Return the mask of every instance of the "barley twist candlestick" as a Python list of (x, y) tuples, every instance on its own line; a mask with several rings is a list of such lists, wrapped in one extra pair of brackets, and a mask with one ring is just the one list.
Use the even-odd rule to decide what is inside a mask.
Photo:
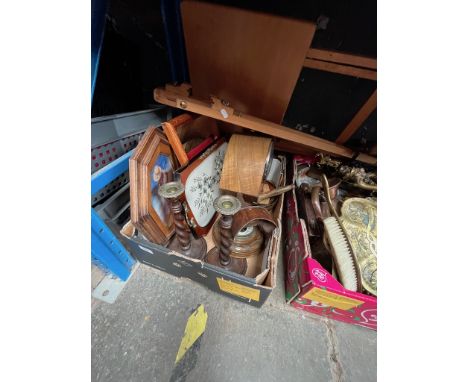
[(171, 209), (174, 219), (175, 231), (176, 235), (169, 244), (168, 248), (195, 259), (202, 259), (205, 257), (207, 248), (206, 242), (204, 238), (195, 239), (191, 233), (186, 222), (180, 198), (184, 191), (184, 185), (180, 182), (170, 182), (164, 184), (159, 187), (158, 192), (160, 196), (170, 201), (171, 205)]
[(220, 222), (220, 246), (212, 249), (207, 255), (205, 261), (210, 264), (244, 275), (247, 269), (247, 262), (245, 258), (239, 258), (231, 257), (230, 253), (230, 249), (233, 239), (231, 230), (233, 217), (241, 208), (241, 204), (238, 198), (228, 195), (224, 195), (217, 198), (214, 202), (214, 209), (222, 215)]

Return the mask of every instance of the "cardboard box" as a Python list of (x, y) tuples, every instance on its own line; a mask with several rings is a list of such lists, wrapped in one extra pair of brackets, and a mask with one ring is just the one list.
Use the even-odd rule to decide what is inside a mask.
[[(189, 258), (181, 254), (168, 249), (160, 245), (152, 243), (138, 235), (130, 221), (122, 228), (121, 232), (132, 255), (140, 262), (178, 277), (185, 277), (204, 285), (214, 291), (256, 307), (261, 307), (265, 302), (275, 286), (278, 255), (281, 243), (282, 224), (281, 220), (284, 195), (280, 195), (273, 214), (278, 226), (271, 234), (269, 243), (266, 247), (264, 256), (259, 255), (257, 259), (248, 259), (248, 274), (244, 276), (211, 265), (198, 260)], [(207, 242), (207, 251), (214, 247), (211, 230), (205, 238)], [(283, 157), (283, 169), (286, 170), (286, 161)]]
[[(298, 309), (341, 321), (375, 330), (377, 329), (377, 298), (372, 296), (347, 290), (328, 272), (317, 261), (312, 258), (305, 221), (301, 218), (298, 210), (295, 189), (285, 195), (285, 204), (283, 220), (284, 240), (285, 284), (287, 302)], [(296, 155), (288, 168), (291, 182), (295, 182), (295, 178), (297, 166), (308, 159)]]

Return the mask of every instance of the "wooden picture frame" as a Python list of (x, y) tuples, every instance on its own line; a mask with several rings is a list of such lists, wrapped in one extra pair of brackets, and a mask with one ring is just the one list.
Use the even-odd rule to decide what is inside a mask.
[(174, 223), (170, 208), (169, 202), (160, 196), (157, 191), (160, 185), (174, 180), (176, 165), (170, 146), (163, 134), (155, 127), (150, 127), (146, 132), (130, 160), (129, 168), (130, 178), (131, 218), (132, 222), (136, 227), (148, 240), (158, 244), (166, 244), (174, 233)]
[(183, 166), (187, 164), (189, 160), (180, 138), (178, 134), (178, 131), (189, 124), (194, 120), (190, 115), (185, 113), (174, 118), (166, 122), (163, 122), (162, 125), (164, 131), (168, 139), (181, 166)]
[(219, 136), (219, 130), (217, 126), (216, 120), (202, 116), (194, 117), (187, 112), (161, 124), (163, 129), (172, 148), (181, 166), (185, 166), (195, 157), (201, 152), (209, 147)]

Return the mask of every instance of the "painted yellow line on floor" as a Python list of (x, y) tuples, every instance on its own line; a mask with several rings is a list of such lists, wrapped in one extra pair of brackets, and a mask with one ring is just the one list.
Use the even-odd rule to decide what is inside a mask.
[(205, 330), (208, 315), (204, 308), (204, 305), (202, 304), (194, 311), (188, 319), (183, 337), (176, 357), (175, 364), (177, 364), (183, 357), (187, 351), (204, 332)]

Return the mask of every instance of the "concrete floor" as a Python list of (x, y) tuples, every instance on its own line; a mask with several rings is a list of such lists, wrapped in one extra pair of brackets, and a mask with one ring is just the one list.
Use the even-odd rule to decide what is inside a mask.
[[(220, 382), (225, 381), (349, 381), (364, 382), (376, 380), (376, 332), (363, 328), (325, 319), (315, 315), (300, 312), (284, 303), (283, 267), (280, 256), (277, 286), (263, 307), (259, 309), (214, 293), (201, 285), (185, 279), (179, 279), (141, 264), (113, 305), (96, 300), (92, 301), (92, 380), (117, 382), (178, 381)], [(188, 317), (199, 304), (204, 304), (208, 317), (205, 333), (187, 353), (182, 361), (175, 367), (174, 362), (184, 331)]]

